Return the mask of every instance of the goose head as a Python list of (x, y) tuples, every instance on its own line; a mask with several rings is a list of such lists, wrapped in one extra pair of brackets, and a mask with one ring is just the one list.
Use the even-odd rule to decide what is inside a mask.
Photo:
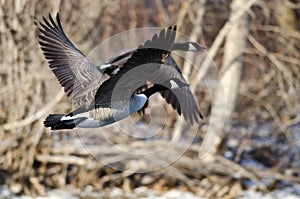
[(171, 78), (167, 80), (162, 83), (162, 85), (169, 89), (177, 89), (189, 86), (189, 84), (177, 78)]

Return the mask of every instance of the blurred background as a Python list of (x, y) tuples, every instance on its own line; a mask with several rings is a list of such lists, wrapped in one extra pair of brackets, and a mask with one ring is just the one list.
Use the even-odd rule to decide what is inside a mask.
[[(97, 0), (91, 1), (77, 0), (30, 1), (22, 0), (1, 0), (0, 5), (0, 180), (0, 197), (10, 198), (11, 194), (38, 196), (45, 196), (53, 189), (65, 190), (82, 198), (100, 198), (90, 193), (104, 194), (108, 198), (112, 192), (137, 199), (148, 190), (154, 190), (156, 194), (161, 195), (170, 190), (192, 193), (193, 197), (214, 198), (232, 198), (245, 197), (251, 191), (262, 194), (283, 192), (278, 197), (283, 198), (291, 195), (295, 198), (300, 195), (300, 160), (299, 156), (300, 132), (300, 32), (300, 3), (296, 0), (251, 0), (247, 1), (233, 0), (196, 0), (180, 1), (163, 0), (121, 1)], [(72, 109), (71, 101), (65, 96), (42, 54), (38, 43), (37, 32), (33, 22), (49, 15), (55, 16), (59, 11), (64, 30), (76, 47), (86, 54), (102, 41), (120, 32), (135, 28), (146, 27), (166, 27), (177, 24), (179, 31), (207, 48), (207, 52), (196, 54), (192, 58), (198, 66), (193, 67), (182, 59), (177, 60), (198, 101), (200, 109), (205, 118), (196, 129), (191, 144), (177, 160), (167, 167), (150, 172), (141, 172), (146, 169), (142, 162), (122, 161), (126, 159), (96, 140), (92, 129), (90, 134), (86, 131), (84, 142), (89, 142), (91, 147), (86, 151), (81, 145), (76, 131), (51, 131), (43, 126), (43, 121), (49, 113), (66, 113)], [(188, 136), (187, 124), (182, 124), (182, 120), (168, 105), (164, 104), (168, 116), (166, 122), (167, 136), (161, 136), (161, 140), (175, 140), (180, 147), (180, 139), (176, 139), (176, 135)], [(119, 136), (118, 129), (109, 126), (102, 129), (116, 144), (141, 145), (142, 141)], [(105, 165), (98, 161), (97, 157), (90, 154), (91, 150), (117, 164), (120, 170)], [(211, 85), (204, 80), (213, 65), (218, 76)], [(149, 121), (147, 114), (141, 120), (145, 122)], [(154, 118), (160, 118), (159, 113), (154, 112)]]

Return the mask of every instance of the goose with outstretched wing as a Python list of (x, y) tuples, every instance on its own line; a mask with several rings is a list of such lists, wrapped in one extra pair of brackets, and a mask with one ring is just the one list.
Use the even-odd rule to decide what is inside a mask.
[[(70, 113), (66, 114), (50, 114), (44, 122), (44, 125), (53, 129), (71, 129), (75, 127), (91, 128), (107, 125), (124, 118), (144, 108), (150, 96), (157, 92), (164, 91), (178, 91), (187, 89), (189, 84), (176, 77), (169, 77), (162, 75), (164, 79), (160, 85), (156, 84), (150, 88), (138, 93), (138, 88), (134, 89), (136, 85), (142, 85), (148, 82), (153, 82), (152, 80), (160, 70), (170, 55), (173, 46), (176, 33), (176, 27), (163, 30), (158, 34), (155, 34), (152, 39), (147, 41), (136, 49), (118, 73), (106, 80), (96, 66), (81, 52), (74, 46), (63, 31), (58, 14), (57, 13), (56, 23), (50, 14), (49, 21), (43, 17), (43, 22), (36, 23), (39, 30), (39, 36), (41, 48), (53, 72), (66, 93), (74, 102), (79, 107)], [(196, 105), (196, 114), (186, 112), (182, 112), (185, 118), (192, 123), (199, 120), (201, 115)], [(129, 73), (137, 68), (139, 69), (139, 76)], [(124, 81), (127, 83), (118, 85), (118, 83)], [(175, 106), (170, 102), (174, 108), (181, 106)], [(193, 96), (190, 100), (195, 101)]]
[[(156, 91), (155, 87), (145, 92), (150, 93), (150, 91), (159, 92), (164, 99), (176, 110), (179, 115), (183, 114), (184, 118), (191, 123), (199, 121), (199, 116), (202, 120), (203, 117), (197, 107), (197, 103), (194, 99), (192, 92), (188, 86), (183, 87), (180, 89), (172, 90), (166, 90)], [(185, 84), (188, 84), (181, 72), (181, 71), (171, 54), (167, 58), (163, 65), (157, 70), (155, 74), (150, 78), (152, 82), (158, 83), (162, 80), (171, 79), (178, 79)], [(131, 50), (114, 57), (109, 60), (104, 64), (103, 64), (98, 67), (101, 73), (108, 75), (111, 77), (117, 74), (127, 61), (133, 54), (135, 50)], [(172, 47), (172, 51), (191, 51), (193, 52), (204, 51), (206, 48), (202, 46), (195, 42), (187, 42), (183, 43), (174, 43)], [(144, 104), (146, 105), (139, 111), (143, 113), (148, 104)], [(148, 89), (148, 84), (142, 87)], [(180, 104), (184, 104), (181, 108)]]

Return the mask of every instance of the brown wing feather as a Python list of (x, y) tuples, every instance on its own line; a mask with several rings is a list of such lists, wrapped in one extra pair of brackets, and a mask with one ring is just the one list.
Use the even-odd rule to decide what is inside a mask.
[(77, 106), (82, 105), (88, 103), (94, 99), (95, 93), (100, 85), (104, 79), (102, 75), (95, 66), (81, 51), (77, 49), (65, 34), (61, 25), (59, 14), (56, 15), (56, 23), (50, 14), (49, 17), (49, 21), (45, 18), (43, 18), (43, 22), (35, 23), (39, 30), (39, 42), (42, 50), (45, 57), (48, 61), (51, 69), (57, 78), (60, 84), (64, 89), (66, 93), (72, 100)]

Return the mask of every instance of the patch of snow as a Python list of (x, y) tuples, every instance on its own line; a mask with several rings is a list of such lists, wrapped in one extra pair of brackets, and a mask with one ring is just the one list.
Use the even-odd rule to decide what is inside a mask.
[[(55, 189), (47, 191), (48, 196), (29, 197), (31, 196), (16, 196), (11, 192), (5, 184), (4, 186), (0, 187), (0, 198), (19, 199), (59, 199), (64, 198), (73, 199), (88, 198), (92, 199), (103, 198), (124, 198), (125, 196), (129, 198), (154, 199), (175, 199), (179, 198), (184, 199), (205, 199), (189, 192), (182, 191), (178, 189), (173, 189), (163, 193), (159, 193), (155, 190), (149, 189), (145, 186), (136, 188), (132, 193), (126, 193), (121, 189), (116, 187), (107, 192), (100, 191), (98, 192), (93, 191), (92, 186), (88, 186), (86, 189), (81, 192), (80, 196), (73, 194), (71, 189), (65, 190)], [(244, 196), (237, 198), (240, 199), (294, 199), (300, 199), (300, 191), (299, 187), (287, 187), (280, 190), (272, 191), (266, 194), (252, 190), (248, 190), (244, 192)]]
[(180, 190), (176, 189), (173, 189), (165, 193), (160, 197), (157, 198), (162, 199), (175, 199), (179, 198), (184, 199), (204, 199), (201, 197), (197, 196), (192, 193), (188, 192), (184, 192)]
[(284, 188), (286, 189), (273, 191), (271, 192), (266, 194), (260, 193), (262, 192), (257, 192), (253, 190), (249, 190), (244, 192), (244, 196), (239, 198), (240, 199), (254, 199), (252, 198), (259, 199), (300, 199), (300, 195), (299, 195), (296, 193), (294, 193), (294, 189), (290, 188)]
[(116, 187), (114, 188), (110, 191), (110, 192), (109, 196), (113, 198), (121, 197), (124, 196), (124, 193), (122, 189)]

